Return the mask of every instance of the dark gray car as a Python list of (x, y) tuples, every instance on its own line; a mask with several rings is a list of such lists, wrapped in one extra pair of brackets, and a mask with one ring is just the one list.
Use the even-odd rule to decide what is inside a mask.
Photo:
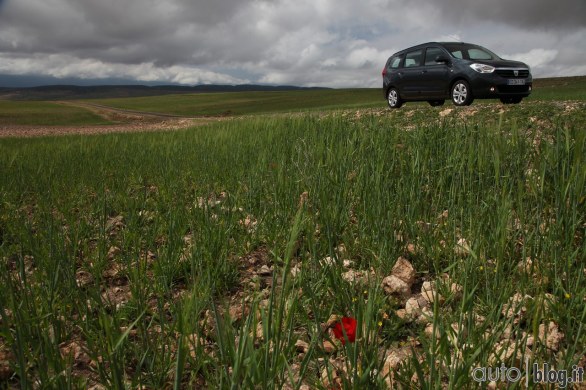
[(433, 106), (443, 105), (446, 99), (451, 99), (454, 104), (459, 106), (470, 105), (474, 99), (487, 99), (498, 98), (504, 103), (518, 103), (532, 92), (532, 78), (529, 66), (521, 62), (502, 59), (488, 49), (474, 44), (455, 42), (430, 42), (399, 51), (389, 58), (383, 70), (383, 92), (391, 108), (399, 108), (405, 101), (427, 101)]

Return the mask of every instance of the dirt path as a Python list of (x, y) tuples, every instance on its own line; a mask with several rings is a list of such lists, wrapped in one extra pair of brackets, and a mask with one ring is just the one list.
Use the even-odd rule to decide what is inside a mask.
[(167, 119), (171, 118), (176, 119), (200, 119), (203, 117), (193, 116), (183, 116), (171, 114), (154, 112), (150, 112), (135, 110), (117, 108), (99, 104), (82, 101), (59, 101), (56, 103), (86, 109), (95, 113), (103, 117), (113, 116), (118, 117), (133, 118), (138, 117), (142, 118), (163, 119)]
[(120, 109), (97, 104), (78, 101), (60, 101), (59, 104), (83, 108), (115, 124), (104, 125), (60, 126), (32, 126), (16, 125), (0, 126), (0, 137), (24, 137), (47, 136), (79, 134), (98, 134), (131, 132), (174, 131), (193, 126), (202, 125), (226, 119), (221, 117), (190, 117), (178, 116), (169, 114)]

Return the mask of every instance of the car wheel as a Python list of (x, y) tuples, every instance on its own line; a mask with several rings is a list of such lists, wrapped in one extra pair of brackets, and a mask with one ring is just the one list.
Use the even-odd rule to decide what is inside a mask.
[(428, 102), (431, 106), (435, 107), (436, 106), (442, 106), (445, 102), (445, 100), (429, 100)]
[(400, 97), (399, 93), (397, 89), (393, 87), (392, 89), (391, 87), (387, 93), (387, 101), (390, 108), (399, 108), (401, 107), (403, 103)]
[(463, 80), (458, 80), (452, 87), (451, 91), (451, 95), (452, 101), (456, 106), (467, 106), (472, 103), (473, 99), (471, 91), (467, 82)]

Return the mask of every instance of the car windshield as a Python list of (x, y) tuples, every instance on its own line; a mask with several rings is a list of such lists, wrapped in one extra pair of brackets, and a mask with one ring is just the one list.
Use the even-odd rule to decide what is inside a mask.
[(444, 46), (450, 53), (450, 54), (456, 58), (474, 60), (493, 60), (500, 59), (496, 54), (487, 49), (480, 46), (458, 43), (452, 44), (445, 44)]

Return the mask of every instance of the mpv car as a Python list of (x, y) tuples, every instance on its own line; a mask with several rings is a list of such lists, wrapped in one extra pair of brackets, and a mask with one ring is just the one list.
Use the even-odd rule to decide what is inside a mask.
[(457, 106), (470, 105), (474, 99), (485, 99), (498, 98), (504, 103), (520, 103), (523, 98), (530, 95), (532, 88), (532, 78), (529, 67), (525, 63), (501, 59), (489, 50), (474, 44), (454, 42), (431, 42), (409, 48), (398, 52), (389, 58), (382, 72), (383, 80), (383, 92), (390, 108), (399, 108), (405, 101), (427, 101), (433, 106), (440, 106), (449, 98)]

